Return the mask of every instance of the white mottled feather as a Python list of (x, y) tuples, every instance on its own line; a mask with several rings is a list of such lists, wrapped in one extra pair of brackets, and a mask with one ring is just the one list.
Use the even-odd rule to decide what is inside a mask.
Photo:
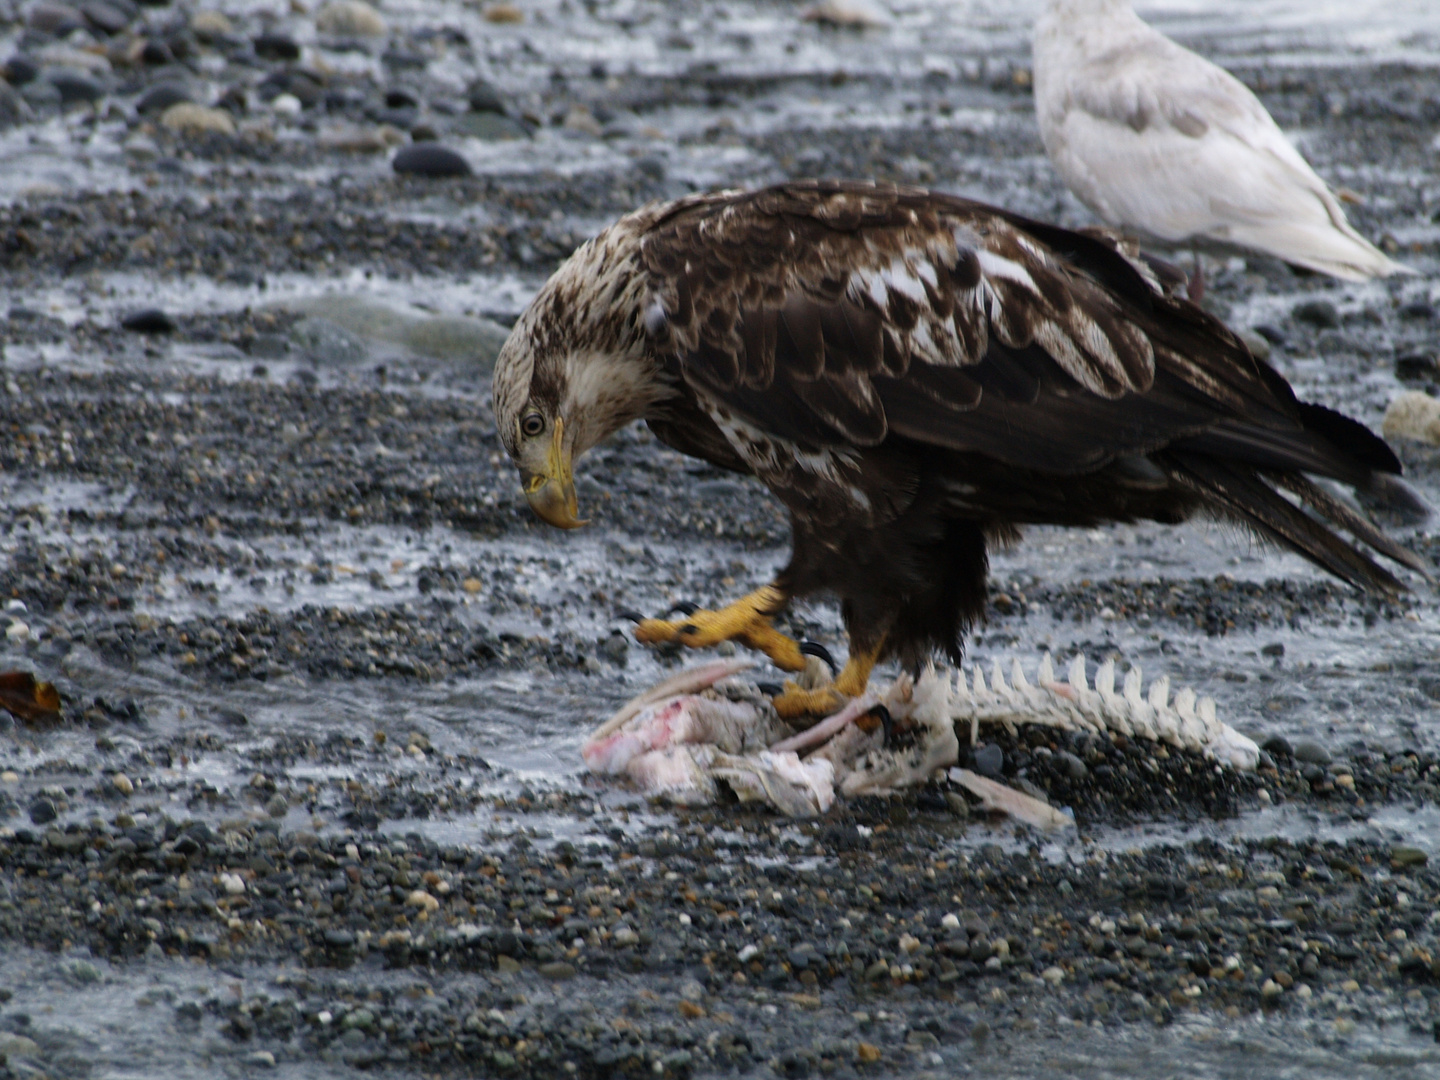
[(1035, 106), (1043, 140), (1054, 166), (1077, 196), (1107, 223), (1165, 243), (1203, 242), (1256, 251), (1348, 281), (1406, 272), (1351, 228), (1335, 196), (1288, 140), (1251, 91), (1229, 73), (1168, 39), (1136, 17), (1127, 0), (1050, 0), (1034, 31)]

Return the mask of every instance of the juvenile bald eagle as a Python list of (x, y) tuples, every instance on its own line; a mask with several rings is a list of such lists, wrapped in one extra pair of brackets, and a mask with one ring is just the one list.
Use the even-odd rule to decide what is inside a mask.
[(1325, 408), (1300, 402), (1279, 373), (1255, 359), (1228, 328), (1162, 284), (1162, 266), (1126, 254), (1102, 237), (1070, 232), (965, 199), (921, 190), (845, 182), (807, 182), (691, 197), (634, 211), (581, 247), (540, 290), (500, 353), (493, 380), (495, 420), (535, 513), (555, 527), (579, 526), (572, 461), (625, 424), (641, 418), (671, 448), (761, 480), (790, 512), (793, 555), (772, 583), (721, 610), (639, 623), (639, 640), (705, 646), (732, 639), (764, 651), (782, 670), (801, 670), (805, 656), (769, 621), (792, 597), (823, 592), (838, 597), (850, 641), (850, 659), (831, 689), (805, 692), (789, 685), (776, 704), (787, 715), (826, 711), (863, 690), (876, 660), (894, 656), (911, 665), (939, 649), (958, 659), (964, 630), (984, 611), (988, 543), (1013, 540), (1027, 522), (1082, 526), (1146, 519), (1175, 524), (1202, 510), (1235, 520), (1357, 586), (1395, 592), (1399, 581), (1332, 529), (1337, 525), (1388, 558), (1420, 570), (1421, 562), (1306, 474), (1372, 488), (1401, 469), (1388, 447), (1361, 425)]

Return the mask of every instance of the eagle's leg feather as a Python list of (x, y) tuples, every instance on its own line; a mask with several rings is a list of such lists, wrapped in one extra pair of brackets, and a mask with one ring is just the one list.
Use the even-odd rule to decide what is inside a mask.
[(735, 641), (765, 654), (783, 671), (803, 671), (807, 660), (798, 643), (773, 627), (770, 620), (789, 601), (788, 593), (771, 583), (717, 611), (697, 610), (678, 620), (645, 619), (639, 622), (634, 631), (636, 640), (645, 644), (676, 642), (691, 648), (709, 647), (725, 641)]
[(864, 694), (868, 686), (870, 675), (884, 648), (883, 637), (872, 646), (853, 650), (844, 668), (830, 685), (810, 690), (803, 689), (794, 682), (787, 681), (783, 693), (773, 699), (773, 706), (782, 718), (792, 719), (804, 716), (826, 716), (843, 707), (847, 701)]

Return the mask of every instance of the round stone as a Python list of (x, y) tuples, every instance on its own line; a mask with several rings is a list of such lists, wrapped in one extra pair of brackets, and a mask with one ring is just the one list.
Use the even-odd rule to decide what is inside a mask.
[(392, 167), (397, 174), (438, 178), (468, 176), (473, 172), (468, 162), (457, 152), (436, 143), (426, 142), (403, 147), (392, 160)]
[(1001, 775), (1004, 765), (1004, 755), (1000, 747), (992, 744), (983, 744), (974, 751), (975, 771), (987, 777), (996, 777)]

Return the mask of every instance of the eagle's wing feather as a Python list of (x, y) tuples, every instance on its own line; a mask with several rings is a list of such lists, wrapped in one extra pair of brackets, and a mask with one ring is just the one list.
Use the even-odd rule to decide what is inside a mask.
[[(844, 182), (809, 182), (688, 200), (660, 218), (641, 240), (652, 348), (676, 371), (686, 393), (749, 468), (813, 525), (892, 521), (908, 506), (926, 468), (965, 472), (965, 460), (1009, 470), (993, 496), (996, 508), (1030, 503), (1038, 521), (1058, 488), (1041, 480), (1092, 473), (1118, 461), (1133, 474), (1160, 476), (1354, 582), (1390, 590), (1395, 579), (1275, 491), (1277, 482), (1331, 523), (1355, 530), (1331, 505), (1290, 481), (1305, 471), (1361, 485), (1375, 472), (1399, 472), (1394, 455), (1367, 430), (1296, 400), (1289, 386), (1221, 323), (1169, 291), (1160, 270), (1102, 235), (1073, 233), (949, 195)], [(933, 447), (928, 457), (895, 453), (900, 443)], [(980, 513), (988, 493), (970, 491), (964, 505)]]
[(655, 345), (678, 359), (683, 379), (711, 400), (723, 403), (769, 434), (802, 445), (877, 446), (891, 433), (938, 446), (984, 454), (1015, 465), (1069, 473), (1092, 469), (1114, 455), (1145, 452), (1228, 417), (1299, 431), (1291, 400), (1281, 400), (1241, 343), (1211, 319), (1195, 317), (1146, 278), (1143, 267), (1097, 237), (1065, 232), (954, 197), (865, 185), (808, 183), (689, 205), (651, 230), (642, 245), (654, 303), (665, 313)]

